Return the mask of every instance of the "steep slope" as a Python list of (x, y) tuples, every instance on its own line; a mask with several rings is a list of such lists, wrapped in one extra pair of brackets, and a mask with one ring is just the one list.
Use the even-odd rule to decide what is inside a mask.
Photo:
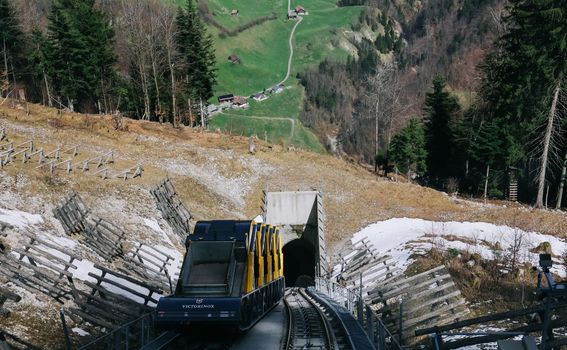
[[(117, 261), (104, 261), (88, 250), (78, 250), (77, 237), (67, 237), (52, 213), (53, 207), (61, 201), (67, 190), (75, 189), (94, 213), (124, 229), (128, 248), (140, 242), (155, 246), (162, 246), (177, 254), (182, 252), (181, 237), (177, 237), (161, 217), (148, 190), (166, 176), (172, 180), (181, 199), (193, 214), (195, 220), (229, 218), (252, 218), (260, 212), (262, 191), (321, 189), (323, 193), (326, 216), (327, 236), (331, 252), (338, 252), (351, 235), (370, 223), (396, 217), (406, 217), (442, 221), (484, 221), (552, 234), (565, 232), (565, 214), (557, 212), (535, 211), (513, 205), (483, 205), (454, 198), (427, 188), (377, 177), (366, 169), (354, 163), (333, 157), (299, 150), (289, 151), (281, 146), (258, 142), (256, 155), (248, 154), (248, 139), (186, 128), (177, 129), (155, 123), (124, 120), (123, 131), (115, 131), (112, 117), (63, 113), (34, 105), (22, 106), (11, 107), (9, 101), (0, 107), (0, 127), (4, 128), (8, 140), (18, 144), (33, 138), (37, 146), (50, 151), (57, 147), (78, 146), (80, 159), (97, 156), (114, 149), (115, 163), (110, 166), (116, 170), (129, 168), (139, 163), (145, 168), (141, 178), (124, 180), (120, 178), (103, 179), (99, 176), (93, 176), (94, 170), (84, 173), (77, 168), (69, 174), (62, 167), (50, 176), (48, 169), (38, 169), (35, 162), (6, 164), (0, 171), (0, 222), (11, 213), (34, 221), (6, 231), (8, 236), (1, 239), (11, 247), (19, 248), (25, 239), (23, 232), (30, 232), (54, 241), (65, 242), (75, 247), (74, 253), (86, 260), (112, 266), (119, 266)], [(12, 317), (0, 319), (0, 327), (21, 336), (46, 349), (60, 349), (63, 339), (55, 330), (60, 305), (43, 296), (24, 293), (25, 299), (12, 307)], [(46, 323), (35, 322), (39, 311)]]

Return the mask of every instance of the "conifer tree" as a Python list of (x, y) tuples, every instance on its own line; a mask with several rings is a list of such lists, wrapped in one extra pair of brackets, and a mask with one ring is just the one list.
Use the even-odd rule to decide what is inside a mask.
[[(543, 206), (543, 190), (550, 157), (551, 142), (557, 121), (558, 110), (555, 97), (565, 85), (565, 78), (567, 71), (567, 2), (562, 0), (510, 0), (509, 15), (504, 19), (508, 30), (506, 34), (498, 40), (493, 51), (480, 67), (486, 77), (480, 92), (480, 111), (484, 119), (496, 122), (505, 137), (501, 146), (505, 153), (505, 165), (512, 165), (527, 169), (530, 158), (540, 158), (541, 162), (537, 173), (539, 182), (537, 206)], [(537, 142), (543, 147), (533, 147)]]
[(52, 48), (48, 39), (44, 33), (37, 27), (32, 30), (31, 35), (29, 53), (29, 64), (30, 64), (34, 80), (38, 86), (39, 86), (43, 96), (43, 103), (52, 106), (51, 89), (52, 66), (50, 64), (49, 58), (52, 57)]
[(456, 119), (460, 109), (457, 99), (445, 90), (446, 82), (442, 77), (436, 77), (433, 83), (433, 92), (427, 93), (424, 108), (427, 114), (425, 121), (425, 135), (427, 155), (427, 168), (429, 179), (437, 186), (442, 186), (444, 180), (455, 175), (453, 160), (454, 150), (454, 142), (452, 126)]
[(0, 0), (0, 44), (1, 60), (2, 64), (0, 68), (0, 79), (4, 80), (0, 84), (0, 85), (7, 87), (12, 84), (16, 83), (17, 72), (15, 70), (23, 66), (22, 55), (24, 48), (22, 31), (20, 30), (18, 21), (14, 10), (11, 6), (8, 0)]
[(395, 135), (390, 143), (389, 156), (392, 161), (400, 171), (407, 173), (408, 179), (410, 176), (410, 172), (414, 172), (419, 176), (424, 175), (427, 169), (426, 161), (427, 155), (425, 148), (425, 138), (423, 124), (419, 121), (415, 119), (411, 119), (408, 124)]
[(54, 86), (61, 99), (60, 103), (72, 109), (77, 104), (81, 110), (88, 110), (97, 105), (103, 93), (105, 84), (103, 80), (111, 78), (113, 74), (112, 65), (115, 61), (112, 43), (114, 34), (105, 15), (94, 8), (94, 0), (55, 0), (48, 17), (49, 21), (49, 38), (53, 51), (49, 61), (53, 71), (53, 78)]
[(179, 10), (177, 17), (178, 36), (177, 37), (178, 49), (184, 62), (184, 73), (187, 86), (186, 87), (187, 92), (191, 97), (205, 101), (213, 96), (213, 88), (216, 82), (215, 56), (212, 37), (207, 32), (196, 10), (193, 0), (187, 0), (186, 7)]

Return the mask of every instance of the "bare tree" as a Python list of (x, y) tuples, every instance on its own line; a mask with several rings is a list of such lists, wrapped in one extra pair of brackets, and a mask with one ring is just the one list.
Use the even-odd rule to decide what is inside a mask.
[(401, 103), (402, 91), (402, 87), (396, 67), (394, 63), (390, 63), (378, 68), (376, 74), (368, 78), (367, 83), (368, 88), (365, 98), (365, 104), (367, 113), (373, 116), (374, 122), (374, 149), (373, 154), (378, 154), (382, 144), (386, 150), (391, 140), (394, 120), (401, 114), (403, 108)]
[(554, 93), (552, 104), (548, 116), (548, 121), (543, 143), (543, 151), (541, 157), (541, 166), (539, 172), (538, 186), (538, 190), (536, 202), (535, 206), (538, 208), (543, 208), (543, 201), (545, 186), (546, 170), (547, 170), (549, 154), (550, 144), (552, 136), (552, 132), (554, 127), (554, 120), (556, 115), (557, 105), (558, 99), (561, 88), (561, 84), (562, 83), (558, 82), (555, 88)]
[(144, 112), (141, 119), (149, 120), (151, 115), (149, 86), (151, 63), (151, 59), (148, 48), (150, 45), (149, 41), (150, 35), (148, 26), (151, 15), (142, 1), (136, 1), (122, 0), (120, 4), (121, 6), (121, 36), (123, 38), (126, 51), (125, 57), (129, 57), (139, 76), (139, 81), (136, 82), (142, 92), (144, 105)]
[(513, 276), (515, 276), (518, 270), (518, 266), (522, 261), (522, 252), (526, 245), (526, 241), (525, 232), (515, 228), (509, 244), (508, 250), (509, 258), (510, 270)]
[[(149, 45), (148, 50), (151, 62), (153, 79), (156, 93), (156, 113), (159, 118), (159, 122), (163, 124), (163, 115), (161, 106), (160, 89), (158, 79), (161, 75), (161, 71), (157, 68), (162, 66), (163, 60), (162, 50), (159, 49), (161, 45), (165, 40), (161, 26), (161, 12), (156, 15), (150, 16), (149, 31)], [(156, 13), (152, 9), (151, 13)], [(150, 7), (151, 2), (147, 3)]]
[(175, 10), (172, 6), (162, 6), (159, 15), (160, 23), (160, 27), (163, 33), (163, 42), (165, 49), (170, 76), (171, 100), (171, 112), (173, 120), (175, 123), (178, 114), (177, 110), (176, 91), (176, 81), (175, 77), (176, 73), (175, 67), (178, 60), (178, 55), (176, 49), (176, 40), (178, 33), (178, 29), (176, 25)]

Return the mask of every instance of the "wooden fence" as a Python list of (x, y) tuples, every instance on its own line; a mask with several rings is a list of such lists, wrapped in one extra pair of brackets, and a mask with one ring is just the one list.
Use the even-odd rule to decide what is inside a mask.
[(66, 196), (60, 205), (55, 207), (53, 211), (54, 216), (59, 220), (65, 231), (69, 235), (80, 234), (84, 243), (106, 260), (110, 260), (123, 255), (123, 241), (125, 237), (125, 232), (118, 227), (111, 223), (95, 216), (91, 213), (78, 194), (72, 189)]
[(93, 266), (99, 271), (87, 273), (97, 282), (84, 281), (85, 285), (90, 288), (90, 292), (85, 292), (81, 290), (76, 290), (75, 302), (76, 306), (68, 309), (71, 318), (79, 317), (84, 322), (88, 322), (93, 325), (108, 329), (114, 329), (126, 322), (133, 320), (150, 311), (163, 291), (157, 287), (96, 264)]
[[(68, 248), (44, 240), (30, 233), (23, 232), (25, 239), (23, 247), (0, 253), (0, 281), (9, 282), (32, 293), (42, 293), (65, 305), (69, 315), (78, 325), (86, 322), (99, 327), (112, 329), (125, 322), (132, 320), (149, 311), (157, 302), (159, 295), (163, 293), (162, 288), (156, 285), (153, 280), (145, 282), (96, 264), (87, 273), (95, 282), (78, 280), (72, 276), (77, 269), (76, 263), (83, 260), (71, 254)], [(9, 311), (3, 308), (4, 302), (8, 300), (19, 301), (20, 297), (4, 286), (0, 286), (0, 315), (8, 315)]]
[[(555, 299), (546, 306), (546, 301), (527, 308), (491, 314), (447, 324), (443, 326), (419, 329), (415, 331), (417, 336), (431, 335), (431, 339), (435, 342), (438, 348), (442, 350), (456, 349), (469, 346), (493, 342), (503, 339), (511, 338), (517, 335), (535, 333), (545, 334), (544, 329), (547, 329), (552, 339), (548, 339), (545, 347), (540, 344), (538, 349), (563, 349), (567, 344), (567, 338), (564, 331), (567, 324), (567, 320), (564, 316), (567, 306), (566, 299)], [(497, 322), (505, 321), (511, 328), (506, 330), (486, 333), (470, 331), (472, 326), (487, 328), (487, 324)], [(466, 336), (453, 336), (457, 333), (466, 334)], [(544, 320), (547, 316), (549, 322), (547, 326)]]
[(339, 282), (351, 290), (360, 293), (365, 302), (373, 305), (373, 310), (393, 333), (399, 337), (400, 344), (411, 342), (416, 328), (429, 327), (453, 322), (458, 320), (469, 313), (463, 297), (444, 266), (440, 266), (410, 277), (405, 277), (401, 270), (389, 256), (381, 256), (366, 237), (357, 242), (353, 243), (351, 249), (340, 257), (341, 269), (335, 277)]
[(367, 238), (365, 238), (353, 244), (350, 254), (344, 254), (340, 257), (341, 269), (337, 278), (341, 283), (351, 289), (358, 289), (362, 280), (362, 292), (365, 293), (376, 285), (383, 285), (401, 277), (401, 270), (391, 258), (390, 256), (381, 256), (370, 243)]
[(460, 320), (469, 313), (464, 299), (444, 266), (440, 266), (419, 274), (393, 282), (377, 288), (368, 293), (366, 299), (377, 306), (377, 312), (388, 326), (397, 328), (398, 334), (402, 334), (403, 339), (413, 337), (413, 331), (417, 328), (436, 326), (454, 322)]
[(169, 178), (166, 178), (153, 188), (150, 190), (156, 202), (158, 210), (161, 212), (162, 216), (168, 223), (174, 232), (181, 237), (184, 238), (191, 232), (191, 228), (190, 221), (192, 217), (190, 213), (179, 199), (175, 189)]
[[(4, 287), (0, 286), (0, 317), (6, 317), (10, 315), (10, 311), (4, 308), (4, 303), (8, 300), (14, 301), (15, 302), (19, 302), (21, 299), (21, 297), (15, 293)], [(1, 280), (3, 283), (7, 282)]]
[[(115, 170), (108, 166), (114, 163), (114, 152), (110, 150), (96, 156), (82, 160), (78, 160), (79, 150), (79, 146), (58, 146), (48, 151), (46, 147), (36, 147), (35, 139), (30, 139), (16, 145), (13, 141), (7, 140), (7, 134), (5, 129), (0, 129), (0, 167), (1, 168), (17, 161), (24, 163), (33, 162), (35, 157), (37, 160), (37, 169), (46, 169), (52, 175), (58, 170), (63, 170), (67, 173), (78, 170), (87, 173), (94, 166), (90, 175), (107, 179), (114, 178), (126, 180), (142, 176), (144, 170), (142, 165), (138, 163), (135, 166), (120, 170)], [(5, 142), (1, 143), (5, 138)]]
[(71, 299), (75, 288), (70, 269), (76, 269), (76, 266), (72, 262), (78, 258), (67, 255), (67, 258), (61, 258), (61, 254), (66, 254), (64, 249), (35, 237), (31, 234), (27, 233), (22, 233), (26, 236), (27, 240), (23, 248), (12, 248), (11, 252), (15, 253), (6, 252), (0, 255), (0, 274), (8, 281), (32, 293), (40, 292), (49, 296), (61, 303)]
[(119, 271), (129, 275), (134, 275), (145, 281), (151, 281), (151, 285), (159, 286), (160, 288), (168, 290), (172, 293), (172, 276), (170, 274), (171, 264), (175, 258), (151, 246), (139, 242), (136, 247), (124, 256), (123, 266), (117, 268)]

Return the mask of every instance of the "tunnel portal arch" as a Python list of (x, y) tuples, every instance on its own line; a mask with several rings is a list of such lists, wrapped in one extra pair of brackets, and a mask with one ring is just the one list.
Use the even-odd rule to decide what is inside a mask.
[[(287, 248), (289, 254), (289, 250), (302, 249), (307, 252), (309, 257), (314, 256), (315, 262), (309, 262), (309, 273), (306, 275), (315, 277), (326, 276), (330, 271), (329, 264), (325, 246), (325, 219), (323, 205), (322, 193), (317, 191), (300, 191), (272, 192), (264, 191), (263, 211), (265, 222), (279, 227), (284, 246), (291, 242), (300, 239), (302, 243), (295, 243)], [(294, 281), (285, 281), (289, 283), (295, 283), (293, 269), (290, 278)], [(315, 272), (311, 274), (311, 266), (315, 266)], [(309, 249), (307, 249), (307, 244), (310, 244)], [(286, 260), (284, 257), (284, 265)]]
[(305, 287), (310, 285), (314, 285), (316, 266), (317, 261), (316, 256), (316, 249), (310, 242), (300, 237), (289, 242), (283, 247), (284, 263), (284, 274), (287, 287), (296, 286)]

